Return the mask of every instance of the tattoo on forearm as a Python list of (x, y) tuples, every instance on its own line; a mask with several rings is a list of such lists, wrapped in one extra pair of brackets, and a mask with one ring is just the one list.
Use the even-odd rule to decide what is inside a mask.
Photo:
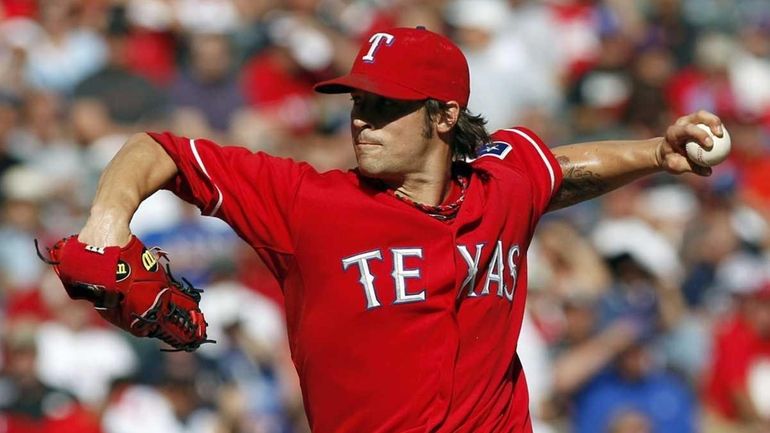
[(573, 162), (566, 156), (558, 156), (557, 159), (561, 167), (563, 174), (563, 182), (558, 192), (553, 196), (548, 209), (554, 210), (569, 206), (598, 196), (612, 189), (608, 182), (605, 182), (599, 174), (588, 169), (584, 166)]

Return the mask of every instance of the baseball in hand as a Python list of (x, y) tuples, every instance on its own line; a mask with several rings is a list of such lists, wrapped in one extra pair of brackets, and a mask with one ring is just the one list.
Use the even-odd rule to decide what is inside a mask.
[(730, 136), (726, 128), (722, 125), (722, 137), (718, 137), (711, 131), (710, 127), (704, 124), (697, 124), (697, 126), (706, 131), (712, 139), (713, 145), (712, 149), (708, 150), (702, 148), (700, 144), (694, 141), (687, 142), (685, 148), (688, 158), (693, 162), (701, 166), (711, 167), (720, 163), (726, 159), (731, 149), (731, 141)]

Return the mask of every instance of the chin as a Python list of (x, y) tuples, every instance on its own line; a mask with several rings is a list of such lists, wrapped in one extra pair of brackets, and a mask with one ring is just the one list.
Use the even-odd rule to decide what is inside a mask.
[(357, 153), (356, 158), (359, 172), (363, 175), (367, 177), (371, 177), (376, 178), (378, 173), (382, 171), (381, 165), (377, 159), (367, 155)]
[(376, 164), (368, 164), (363, 161), (359, 161), (358, 170), (361, 175), (368, 178), (373, 179), (384, 181), (392, 180), (394, 176), (390, 173), (383, 167)]
[(393, 164), (383, 158), (372, 155), (365, 155), (357, 154), (358, 171), (362, 176), (373, 179), (376, 179), (390, 183), (396, 181), (402, 177), (397, 165)]
[(373, 167), (362, 164), (359, 163), (358, 168), (359, 173), (364, 176), (370, 178), (377, 179), (381, 177), (381, 173)]

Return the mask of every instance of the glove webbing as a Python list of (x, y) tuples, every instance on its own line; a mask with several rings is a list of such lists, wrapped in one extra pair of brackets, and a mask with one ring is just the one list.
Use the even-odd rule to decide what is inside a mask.
[[(157, 328), (147, 336), (157, 338), (165, 342), (175, 349), (161, 349), (162, 351), (171, 352), (175, 352), (182, 351), (191, 352), (197, 349), (201, 344), (210, 343), (216, 343), (216, 340), (209, 339), (199, 342), (184, 344), (172, 335), (162, 330), (161, 326)], [(186, 278), (182, 277), (181, 283), (175, 278), (171, 272), (166, 252), (158, 247), (153, 247), (152, 250), (161, 258), (165, 259), (165, 267), (167, 275), (171, 283), (181, 292), (194, 298), (198, 303), (201, 299), (202, 290), (194, 287)], [(178, 308), (175, 304), (171, 304), (168, 312), (165, 318), (167, 323), (171, 323), (189, 334), (196, 329), (188, 312)], [(157, 304), (143, 316), (145, 317), (134, 314), (134, 318), (147, 323), (154, 324), (158, 322), (158, 311), (161, 305)]]

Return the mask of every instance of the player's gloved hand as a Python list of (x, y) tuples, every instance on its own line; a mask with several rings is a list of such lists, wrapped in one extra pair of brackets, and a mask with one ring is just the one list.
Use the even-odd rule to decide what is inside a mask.
[(58, 242), (48, 250), (50, 258), (46, 259), (37, 251), (42, 259), (53, 266), (71, 299), (84, 299), (90, 301), (103, 318), (136, 336), (158, 338), (179, 351), (195, 351), (201, 344), (214, 341), (207, 339), (206, 330), (207, 324), (199, 307), (201, 292), (184, 279), (179, 283), (171, 274), (166, 253), (158, 248), (147, 249), (139, 239), (132, 235), (126, 246), (95, 247), (81, 242), (73, 235)]

